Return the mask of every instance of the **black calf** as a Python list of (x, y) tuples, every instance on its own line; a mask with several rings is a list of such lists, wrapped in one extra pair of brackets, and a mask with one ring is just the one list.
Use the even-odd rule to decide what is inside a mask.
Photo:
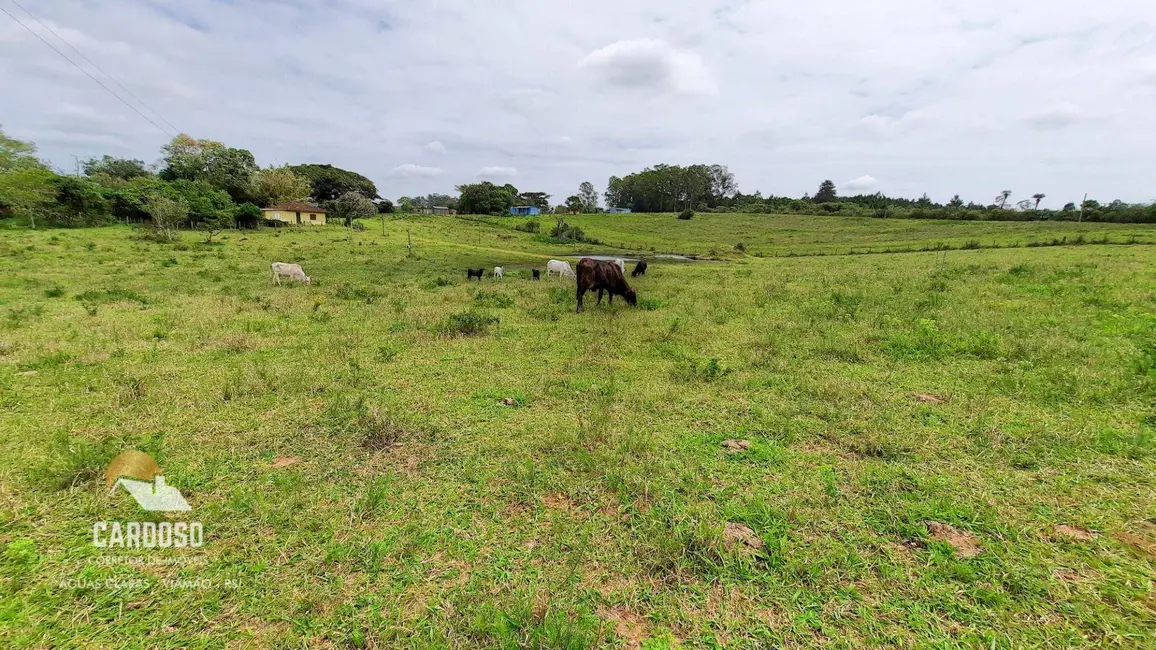
[(475, 277), (480, 281), (481, 281), (484, 276), (484, 268), (480, 269), (467, 269), (467, 281)]

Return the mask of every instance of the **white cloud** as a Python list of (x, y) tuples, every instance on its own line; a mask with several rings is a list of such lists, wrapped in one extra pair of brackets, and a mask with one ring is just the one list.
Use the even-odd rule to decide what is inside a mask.
[(1027, 121), (1039, 130), (1057, 130), (1065, 128), (1080, 120), (1082, 116), (1082, 111), (1080, 107), (1070, 102), (1062, 102), (1050, 106), (1029, 116)]
[(390, 176), (398, 178), (429, 178), (441, 176), (443, 172), (441, 168), (423, 166), (407, 163), (396, 167), (390, 172)]
[(620, 41), (607, 45), (590, 53), (579, 62), (579, 67), (591, 71), (605, 84), (618, 89), (696, 94), (710, 94), (716, 92), (717, 88), (700, 55), (694, 52), (676, 49), (665, 41), (657, 39), (636, 39)]
[(477, 173), (477, 178), (490, 181), (500, 180), (504, 181), (512, 179), (519, 174), (516, 168), (505, 166), (485, 166)]
[(877, 181), (872, 175), (863, 175), (847, 181), (840, 186), (839, 189), (848, 192), (858, 193), (870, 190), (877, 186)]
[(446, 153), (447, 149), (441, 142), (437, 141), (432, 141), (424, 146), (425, 151), (435, 154), (442, 154)]

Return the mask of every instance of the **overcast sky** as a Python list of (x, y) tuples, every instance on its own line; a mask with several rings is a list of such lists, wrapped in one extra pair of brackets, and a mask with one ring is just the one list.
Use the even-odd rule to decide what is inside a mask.
[[(495, 0), (15, 0), (161, 115), (137, 107), (161, 126), (251, 150), (260, 164), (329, 163), (363, 173), (388, 197), (453, 191), (454, 185), (484, 178), (551, 193), (558, 204), (587, 179), (602, 191), (609, 175), (623, 175), (657, 163), (729, 165), (743, 191), (800, 196), (830, 177), (844, 193), (874, 192), (947, 200), (953, 193), (984, 203), (1006, 188), (1018, 199), (1044, 191), (1046, 208), (1082, 198), (1156, 200), (1156, 0), (636, 0)], [(73, 160), (106, 153), (154, 162), (168, 136), (129, 109), (6, 15), (0, 13), (0, 123), (10, 136), (37, 142), (43, 155), (59, 168), (72, 170)], [(135, 105), (133, 97), (107, 79), (10, 0), (0, 0), (4, 8)]]

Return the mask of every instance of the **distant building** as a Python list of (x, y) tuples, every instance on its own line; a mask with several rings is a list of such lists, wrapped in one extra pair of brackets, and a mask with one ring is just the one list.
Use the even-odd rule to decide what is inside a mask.
[(612, 208), (606, 208), (606, 213), (611, 214), (623, 214), (632, 213), (632, 210), (629, 208)]
[(261, 209), (265, 220), (297, 225), (301, 224), (326, 225), (326, 209), (303, 202), (285, 202)]
[(539, 215), (541, 211), (539, 207), (535, 206), (518, 206), (510, 208), (510, 214), (516, 216), (530, 216)]
[(456, 211), (444, 206), (436, 206), (431, 208), (418, 208), (415, 212), (419, 214), (456, 214)]

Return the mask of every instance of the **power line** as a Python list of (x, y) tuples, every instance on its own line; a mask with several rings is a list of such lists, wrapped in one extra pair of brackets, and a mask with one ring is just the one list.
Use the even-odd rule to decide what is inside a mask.
[(169, 137), (175, 137), (175, 135), (169, 132), (109, 88), (102, 82), (62, 52), (38, 33), (33, 30), (3, 7), (0, 7), (0, 10), (11, 18), (29, 32), (35, 36), (62, 57), (104, 89), (115, 97), (122, 103)]
[(45, 29), (66, 45), (89, 64), (103, 74), (122, 90), (133, 98), (157, 117), (174, 131), (181, 131), (177, 127), (170, 122), (138, 96), (123, 85), (69, 42), (42, 21), (34, 14), (28, 10), (15, 0), (9, 0), (16, 6), (22, 10), (32, 18)]

